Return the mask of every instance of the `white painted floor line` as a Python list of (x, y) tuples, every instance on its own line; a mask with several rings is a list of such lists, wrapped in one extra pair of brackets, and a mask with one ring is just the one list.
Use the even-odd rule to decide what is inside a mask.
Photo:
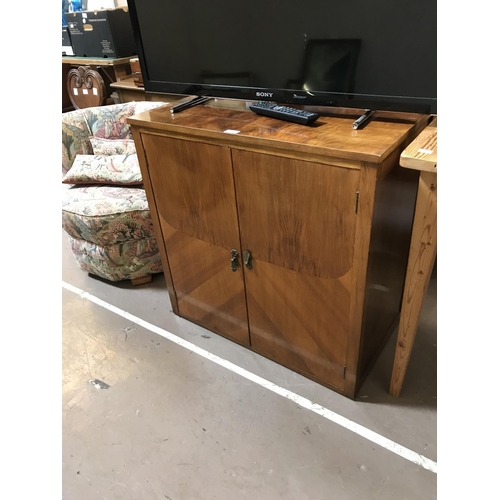
[(400, 445), (393, 441), (326, 408), (254, 374), (239, 366), (189, 342), (165, 330), (145, 321), (63, 281), (62, 286), (66, 289), (130, 321), (148, 330), (158, 334), (183, 347), (255, 383), (294, 402), (298, 405), (315, 413), (357, 434), (382, 447), (430, 471), (437, 473), (437, 463), (420, 454)]

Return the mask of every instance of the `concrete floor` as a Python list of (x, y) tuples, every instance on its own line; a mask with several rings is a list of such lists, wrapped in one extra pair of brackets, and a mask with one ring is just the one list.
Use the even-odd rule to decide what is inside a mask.
[[(78, 268), (63, 231), (63, 282), (118, 308), (116, 313), (63, 286), (63, 364), (62, 391), (63, 431), (62, 466), (63, 500), (137, 500), (141, 499), (184, 500), (226, 499), (291, 500), (424, 500), (437, 498), (437, 475), (347, 429), (224, 368), (122, 316), (125, 311), (194, 344), (276, 384), (306, 398), (432, 460), (437, 461), (436, 439), (436, 269), (433, 275), (424, 306), (412, 357), (400, 398), (390, 398), (388, 391), (395, 341), (395, 331), (354, 402), (213, 333), (173, 315), (163, 275), (156, 275), (152, 283), (134, 288), (127, 282), (111, 284), (89, 276)], [(100, 389), (88, 381), (98, 379), (110, 387)]]

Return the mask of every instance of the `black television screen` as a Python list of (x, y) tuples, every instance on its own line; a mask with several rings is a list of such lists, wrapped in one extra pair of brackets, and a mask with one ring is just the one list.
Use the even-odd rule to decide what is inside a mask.
[(146, 92), (172, 93), (291, 103), (437, 113), (437, 0), (251, 0), (217, 0), (206, 2), (195, 0), (128, 0), (129, 8)]

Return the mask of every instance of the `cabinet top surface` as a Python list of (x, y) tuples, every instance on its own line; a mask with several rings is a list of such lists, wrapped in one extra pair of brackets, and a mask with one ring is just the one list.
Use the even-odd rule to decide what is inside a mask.
[(205, 104), (192, 107), (175, 114), (170, 111), (172, 103), (135, 115), (127, 120), (131, 124), (180, 136), (184, 135), (197, 137), (201, 140), (205, 137), (210, 139), (219, 138), (223, 144), (232, 147), (243, 147), (250, 143), (264, 147), (275, 147), (314, 152), (334, 158), (380, 163), (405, 140), (417, 124), (428, 119), (428, 115), (376, 112), (373, 119), (362, 130), (353, 130), (352, 124), (364, 111), (318, 108), (308, 108), (320, 112), (320, 118), (310, 126), (306, 126), (258, 115), (250, 111), (244, 101), (234, 101), (214, 100)]

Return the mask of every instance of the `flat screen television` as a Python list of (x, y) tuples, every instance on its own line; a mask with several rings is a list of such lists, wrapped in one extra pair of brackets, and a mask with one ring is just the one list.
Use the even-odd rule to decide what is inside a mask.
[(437, 113), (437, 0), (251, 0), (127, 0), (146, 92), (183, 94), (251, 100), (268, 100), (284, 103), (429, 113)]

